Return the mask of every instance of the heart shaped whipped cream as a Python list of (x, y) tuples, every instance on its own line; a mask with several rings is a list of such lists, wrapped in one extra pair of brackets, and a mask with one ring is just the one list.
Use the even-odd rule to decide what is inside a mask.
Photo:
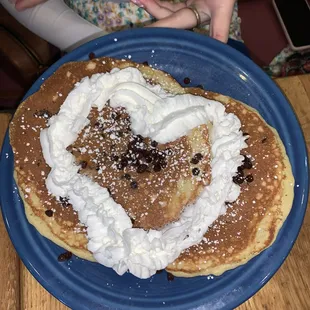
[[(77, 83), (62, 105), (58, 114), (49, 119), (47, 128), (42, 131), (40, 137), (44, 157), (51, 170), (46, 180), (46, 185), (49, 192), (58, 197), (68, 197), (81, 222), (87, 227), (88, 248), (99, 263), (112, 268), (120, 275), (128, 271), (140, 278), (147, 278), (164, 268), (178, 257), (182, 250), (200, 242), (207, 229), (218, 217), (226, 211), (225, 202), (231, 202), (237, 199), (241, 188), (231, 181), (243, 159), (239, 152), (246, 147), (245, 138), (240, 130), (241, 124), (236, 115), (225, 113), (225, 107), (219, 102), (188, 94), (175, 96), (166, 92), (158, 85), (148, 84), (138, 69), (132, 68), (121, 69), (113, 69), (110, 73), (96, 74)], [(100, 111), (108, 104), (113, 108), (125, 108), (130, 117), (131, 129), (134, 134), (153, 139), (160, 143), (167, 143), (188, 134), (192, 129), (204, 124), (212, 123), (212, 129), (210, 133), (211, 146), (211, 182), (203, 191), (195, 202), (187, 206), (178, 220), (165, 226), (159, 230), (151, 229), (147, 231), (141, 228), (133, 228), (132, 222), (123, 207), (115, 202), (107, 190), (85, 175), (78, 173), (80, 167), (75, 162), (75, 157), (66, 149), (77, 139), (79, 134), (89, 123), (88, 115), (93, 107)]]

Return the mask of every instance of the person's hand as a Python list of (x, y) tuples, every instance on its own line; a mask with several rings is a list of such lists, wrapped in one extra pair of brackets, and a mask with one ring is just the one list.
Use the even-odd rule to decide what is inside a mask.
[[(157, 21), (147, 27), (166, 27), (173, 28), (190, 29), (205, 24), (210, 23), (210, 36), (225, 43), (228, 41), (229, 28), (235, 0), (188, 0), (184, 3), (172, 3), (167, 1), (153, 0), (130, 0), (140, 7), (143, 7), (146, 11), (157, 19)], [(197, 25), (199, 19), (196, 16), (195, 10), (199, 15), (201, 24)], [(194, 10), (190, 9), (192, 7)]]
[(48, 1), (46, 0), (8, 0), (12, 3), (15, 4), (15, 7), (17, 11), (22, 11), (28, 8), (34, 7), (35, 6), (39, 4)]

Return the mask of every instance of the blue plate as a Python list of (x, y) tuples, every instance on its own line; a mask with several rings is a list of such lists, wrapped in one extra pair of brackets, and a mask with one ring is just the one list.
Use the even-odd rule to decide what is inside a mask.
[(169, 283), (165, 272), (142, 281), (127, 273), (121, 277), (109, 268), (74, 257), (69, 262), (59, 263), (57, 258), (64, 250), (40, 235), (26, 220), (23, 207), (13, 177), (13, 156), (7, 135), (4, 142), (1, 159), (1, 202), (3, 215), (11, 240), (24, 263), (37, 280), (54, 296), (73, 309), (154, 309), (163, 308), (179, 310), (184, 309), (232, 309), (250, 297), (266, 283), (281, 265), (292, 247), (301, 227), (307, 203), (308, 191), (308, 166), (306, 148), (301, 129), (290, 105), (271, 79), (246, 57), (233, 49), (212, 39), (187, 31), (167, 29), (139, 29), (114, 34), (103, 37), (84, 45), (62, 58), (44, 73), (28, 92), (26, 97), (38, 90), (42, 82), (46, 79), (60, 66), (69, 61), (87, 60), (89, 52), (94, 52), (96, 56), (111, 56), (119, 58), (129, 58), (134, 61), (141, 62), (147, 61), (150, 65), (168, 72), (182, 84), (185, 77), (189, 77), (191, 81), (190, 86), (201, 84), (207, 89), (227, 95), (242, 101), (259, 110), (267, 122), (277, 129), (284, 143), (291, 162), (296, 181), (294, 205), (274, 244), (258, 256), (245, 265), (229, 271), (218, 277), (177, 278)]

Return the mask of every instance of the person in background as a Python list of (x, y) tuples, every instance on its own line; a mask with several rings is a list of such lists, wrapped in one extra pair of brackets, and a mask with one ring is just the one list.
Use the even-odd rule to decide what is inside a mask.
[[(68, 51), (96, 37), (128, 28), (141, 27), (167, 27), (189, 29), (202, 34), (210, 36), (226, 44), (228, 38), (228, 44), (249, 57), (249, 51), (242, 42), (240, 26), (241, 21), (238, 15), (238, 8), (236, 0), (171, 0), (165, 1), (153, 0), (35, 0), (0, 0), (3, 5), (23, 24), (32, 31), (61, 49)], [(276, 56), (269, 65), (262, 69), (271, 76), (276, 77), (298, 74), (305, 74), (310, 72), (310, 50), (298, 52), (293, 51), (289, 45)], [(44, 11), (50, 13), (53, 9), (54, 15), (49, 21), (48, 25), (42, 16), (41, 12), (30, 12), (36, 6), (44, 5), (44, 1), (47, 7)], [(15, 8), (6, 5), (8, 1), (14, 4)], [(57, 20), (57, 29), (51, 29), (56, 27), (53, 20)], [(83, 22), (79, 21), (79, 16), (83, 18)], [(61, 35), (58, 33), (61, 28)], [(55, 5), (57, 1), (57, 11)], [(19, 16), (24, 13), (24, 16)]]
[[(240, 32), (240, 20), (237, 14), (237, 5), (235, 5), (235, 0), (189, 0), (184, 2), (180, 0), (167, 1), (153, 0), (119, 0), (100, 1), (96, 0), (65, 0), (65, 3), (82, 17), (91, 23), (101, 28), (106, 34), (128, 28), (139, 27), (164, 27), (184, 29), (193, 29), (197, 32), (209, 35), (218, 40), (226, 43), (229, 37), (233, 39), (241, 41)], [(14, 4), (17, 11), (22, 11), (47, 1), (48, 0), (9, 0)]]

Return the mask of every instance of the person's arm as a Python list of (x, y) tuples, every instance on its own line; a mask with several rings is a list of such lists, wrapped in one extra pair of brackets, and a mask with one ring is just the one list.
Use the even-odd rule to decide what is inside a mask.
[(61, 0), (49, 0), (39, 4), (31, 8), (28, 8), (22, 11), (17, 11), (14, 3), (10, 3), (9, 0), (0, 0), (0, 2), (8, 12), (12, 15), (22, 24), (31, 31), (62, 50), (69, 50), (82, 44), (92, 39), (100, 36), (104, 34), (101, 29), (83, 19), (72, 10)]
[(197, 23), (198, 19), (195, 13), (199, 14), (199, 18), (202, 24), (210, 23), (210, 36), (222, 42), (226, 43), (228, 39), (229, 29), (235, 0), (189, 0), (183, 3), (177, 3), (175, 4), (167, 1), (153, 0), (130, 0), (135, 4), (145, 9), (149, 13), (157, 19), (157, 21), (148, 27), (163, 27), (189, 29), (198, 26)]

